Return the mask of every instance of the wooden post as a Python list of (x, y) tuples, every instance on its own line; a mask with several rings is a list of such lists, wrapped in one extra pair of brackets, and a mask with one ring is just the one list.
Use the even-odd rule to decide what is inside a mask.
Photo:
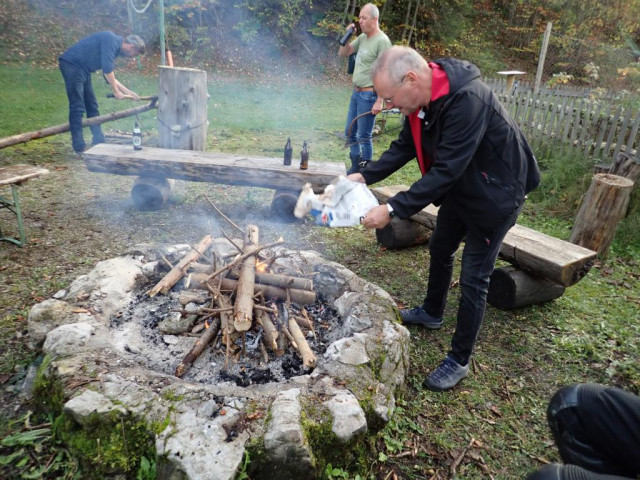
[(508, 266), (495, 269), (490, 278), (490, 283), (487, 298), (488, 303), (497, 308), (503, 310), (509, 310), (529, 305), (546, 302), (562, 296), (565, 290), (564, 286), (543, 278), (533, 276), (513, 266)]
[(158, 145), (162, 148), (205, 151), (206, 145), (206, 139), (208, 127), (207, 110), (208, 95), (207, 90), (207, 75), (205, 71), (187, 68), (159, 66), (158, 126)]
[(584, 198), (573, 227), (569, 241), (595, 251), (601, 256), (605, 256), (614, 237), (616, 228), (619, 222), (625, 215), (634, 183), (630, 179), (610, 174), (596, 174)]

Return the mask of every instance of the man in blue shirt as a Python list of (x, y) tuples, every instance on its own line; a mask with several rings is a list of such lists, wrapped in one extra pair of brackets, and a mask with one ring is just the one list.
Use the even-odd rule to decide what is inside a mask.
[[(144, 40), (136, 35), (130, 35), (125, 39), (111, 32), (103, 31), (84, 38), (72, 46), (59, 57), (59, 67), (65, 82), (66, 91), (69, 101), (69, 120), (73, 149), (76, 153), (80, 153), (86, 149), (82, 128), (82, 119), (86, 110), (87, 118), (99, 116), (98, 104), (92, 87), (91, 73), (101, 69), (105, 79), (112, 88), (115, 98), (122, 99), (126, 94), (138, 100), (138, 95), (124, 86), (116, 79), (114, 71), (114, 61), (117, 56), (132, 57), (143, 54), (145, 50)], [(92, 145), (105, 141), (100, 125), (90, 126), (93, 137)]]

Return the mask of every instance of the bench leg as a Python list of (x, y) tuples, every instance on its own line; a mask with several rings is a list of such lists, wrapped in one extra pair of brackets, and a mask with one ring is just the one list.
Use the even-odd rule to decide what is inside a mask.
[(24, 228), (20, 205), (18, 191), (18, 186), (15, 184), (11, 184), (13, 201), (12, 202), (1, 197), (0, 198), (0, 208), (6, 208), (16, 215), (18, 224), (19, 234), (19, 239), (8, 237), (0, 237), (0, 241), (7, 241), (15, 244), (21, 247), (25, 245), (27, 240)]

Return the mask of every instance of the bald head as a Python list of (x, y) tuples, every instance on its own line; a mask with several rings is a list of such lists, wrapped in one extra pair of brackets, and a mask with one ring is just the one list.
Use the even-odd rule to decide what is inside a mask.
[(367, 3), (369, 4), (365, 4), (361, 9), (361, 12), (366, 12), (370, 17), (375, 19), (379, 19), (379, 10), (377, 6), (371, 3)]
[(411, 71), (418, 73), (428, 69), (428, 62), (417, 52), (411, 48), (403, 46), (394, 46), (384, 51), (377, 59), (372, 68), (372, 79), (375, 79), (379, 75), (384, 73), (392, 83), (396, 84), (400, 83), (407, 73)]

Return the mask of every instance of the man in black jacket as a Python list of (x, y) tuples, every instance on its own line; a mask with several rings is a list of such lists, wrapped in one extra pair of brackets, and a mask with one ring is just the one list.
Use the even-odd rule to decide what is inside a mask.
[(469, 362), (484, 313), (490, 277), (504, 236), (515, 223), (527, 193), (539, 185), (540, 175), (535, 158), (519, 128), (486, 84), (482, 82), (478, 68), (465, 61), (450, 59), (427, 62), (415, 50), (395, 45), (382, 53), (373, 68), (372, 78), (378, 95), (384, 99), (386, 108), (397, 107), (407, 118), (399, 136), (376, 162), (371, 162), (359, 173), (349, 175), (348, 179), (372, 184), (384, 179), (416, 157), (423, 175), (409, 189), (390, 198), (387, 204), (372, 208), (362, 220), (366, 228), (384, 228), (394, 215), (405, 220), (431, 203), (440, 207), (436, 226), (429, 244), (430, 260), (427, 294), (421, 306), (401, 311), (403, 323), (440, 329), (452, 275), (454, 255), (464, 238), (460, 282), (461, 294), (455, 331), (447, 358), (425, 379), (424, 386), (432, 391), (443, 391), (451, 388), (468, 375)]

